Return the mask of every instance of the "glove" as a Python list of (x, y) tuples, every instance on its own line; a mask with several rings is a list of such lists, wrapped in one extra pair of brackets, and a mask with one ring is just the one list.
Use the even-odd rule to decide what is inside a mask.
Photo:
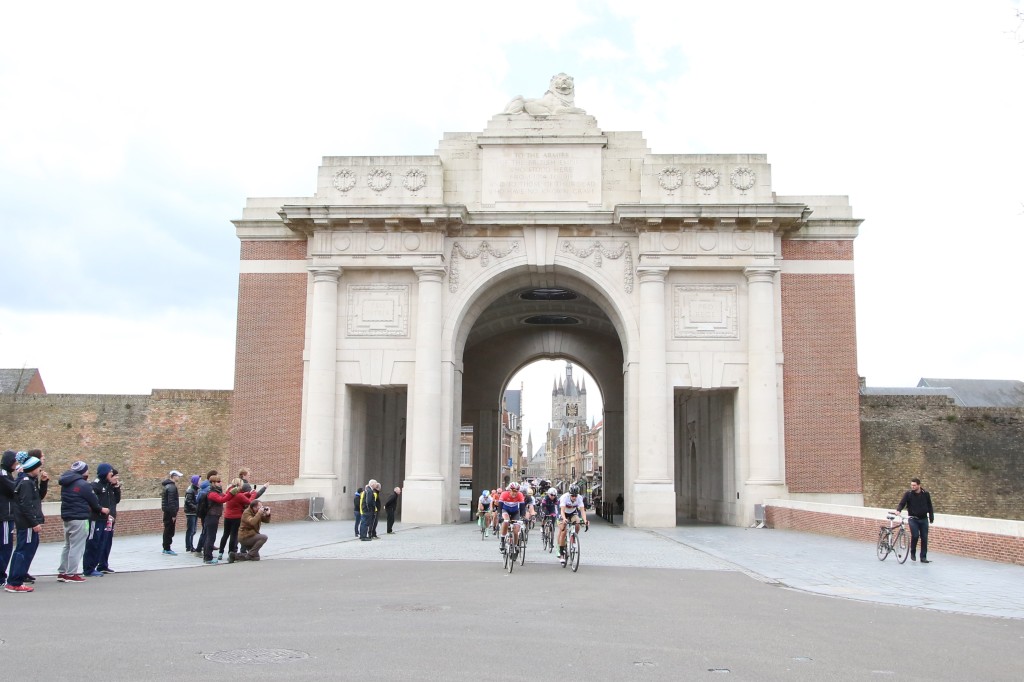
[(934, 516), (935, 515), (931, 514), (929, 516), (929, 521), (930, 523), (934, 523)]

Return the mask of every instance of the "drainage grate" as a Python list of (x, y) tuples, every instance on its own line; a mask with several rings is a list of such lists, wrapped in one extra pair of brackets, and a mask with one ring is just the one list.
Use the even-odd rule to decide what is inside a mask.
[(251, 649), (239, 649), (222, 651), (204, 655), (206, 659), (214, 662), (230, 664), (241, 664), (260, 665), (291, 662), (308, 658), (309, 654), (301, 651), (285, 649), (273, 649), (253, 648)]

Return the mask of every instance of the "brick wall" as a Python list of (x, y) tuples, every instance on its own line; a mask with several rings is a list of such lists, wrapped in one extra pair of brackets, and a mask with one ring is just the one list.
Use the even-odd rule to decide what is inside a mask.
[[(863, 541), (865, 545), (865, 556), (872, 556), (881, 524), (879, 520), (787, 508), (768, 506), (765, 511), (768, 528), (788, 529), (842, 537)], [(974, 558), (1024, 565), (1024, 541), (1023, 537), (969, 531), (933, 525), (929, 530), (929, 552), (933, 551)]]
[[(840, 274), (783, 274), (781, 275), (785, 428), (786, 480), (791, 492), (861, 493), (860, 452), (860, 433), (858, 419), (858, 385), (853, 275)], [(794, 244), (783, 241), (784, 252), (802, 258), (853, 256), (851, 242), (798, 242)]]
[(894, 507), (908, 487), (910, 478), (918, 477), (930, 493), (937, 511), (957, 515), (1024, 520), (1024, 408), (959, 408), (946, 396), (861, 395), (861, 434), (865, 506)]
[[(242, 273), (239, 282), (238, 313), (236, 344), (235, 384), (229, 460), (233, 472), (244, 466), (253, 472), (254, 482), (292, 484), (299, 473), (299, 458), (306, 298), (308, 276), (303, 273), (264, 274), (260, 273)], [(300, 260), (305, 258), (306, 242), (285, 241), (275, 242), (242, 242), (242, 259), (268, 259)]]
[(853, 260), (854, 255), (853, 248), (853, 240), (818, 241), (814, 240), (783, 240), (782, 245), (783, 260)]
[(51, 476), (51, 494), (60, 495), (56, 480), (78, 458), (90, 464), (90, 479), (101, 462), (108, 462), (120, 471), (124, 498), (158, 497), (161, 483), (171, 469), (177, 469), (188, 475), (226, 467), (231, 406), (231, 391), (157, 390), (150, 395), (0, 395), (0, 432), (4, 440), (0, 447), (21, 450), (40, 448), (45, 454), (44, 468)]
[[(163, 532), (162, 511), (158, 508), (154, 509), (118, 511), (115, 536), (146, 534), (158, 534)], [(267, 504), (272, 510), (273, 522), (295, 521), (306, 519), (309, 511), (309, 502), (307, 497), (301, 499), (272, 501)], [(59, 514), (47, 515), (40, 538), (42, 542), (52, 542), (63, 541), (63, 526)], [(180, 541), (183, 547), (186, 522), (184, 512), (180, 510), (176, 524), (175, 545)], [(59, 500), (59, 487), (56, 492)], [(49, 493), (46, 500), (50, 499)]]

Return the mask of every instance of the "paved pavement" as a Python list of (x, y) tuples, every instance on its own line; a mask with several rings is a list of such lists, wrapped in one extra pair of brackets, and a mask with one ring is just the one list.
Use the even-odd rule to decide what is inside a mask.
[[(786, 530), (750, 529), (704, 524), (685, 525), (669, 529), (635, 529), (608, 524), (598, 518), (581, 538), (582, 555), (581, 572), (589, 566), (739, 572), (760, 581), (805, 592), (853, 600), (1003, 618), (1024, 619), (1024, 567), (931, 553), (932, 564), (897, 563), (893, 555), (879, 563), (869, 543)], [(366, 544), (355, 539), (352, 521), (280, 523), (265, 527), (270, 539), (261, 554), (268, 560), (286, 561), (344, 559), (475, 562), (499, 563), (500, 557), (494, 537), (482, 541), (475, 527), (465, 523), (435, 526), (396, 525), (396, 533)], [(200, 560), (183, 551), (183, 531), (175, 536), (176, 557), (162, 555), (160, 535), (115, 537), (111, 565), (120, 572), (148, 571), (191, 568), (206, 571), (233, 570), (226, 566), (204, 566)], [(42, 544), (31, 569), (44, 586), (59, 564), (61, 543)], [(554, 556), (539, 551), (539, 533), (532, 537), (523, 571), (561, 571)]]

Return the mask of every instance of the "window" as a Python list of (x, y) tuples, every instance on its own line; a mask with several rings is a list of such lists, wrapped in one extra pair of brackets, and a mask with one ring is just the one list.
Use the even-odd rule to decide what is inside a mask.
[(460, 466), (471, 466), (471, 449), (469, 444), (460, 444)]

